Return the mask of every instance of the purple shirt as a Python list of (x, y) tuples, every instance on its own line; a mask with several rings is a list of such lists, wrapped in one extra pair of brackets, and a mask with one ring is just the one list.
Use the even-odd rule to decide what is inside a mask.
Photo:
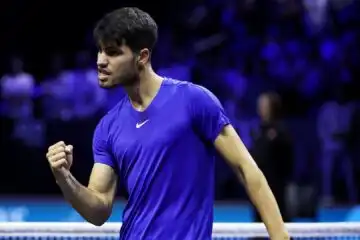
[(100, 122), (95, 131), (93, 146), (95, 162), (105, 164), (114, 168), (119, 176), (120, 183), (125, 186), (129, 194), (129, 198), (123, 214), (123, 223), (120, 233), (120, 239), (199, 240), (211, 239), (213, 218), (214, 178), (214, 150), (213, 143), (225, 125), (229, 124), (229, 119), (225, 116), (222, 106), (216, 97), (209, 90), (194, 84), (165, 78), (156, 97), (144, 112), (139, 112), (134, 109), (129, 101), (128, 97), (124, 97)]

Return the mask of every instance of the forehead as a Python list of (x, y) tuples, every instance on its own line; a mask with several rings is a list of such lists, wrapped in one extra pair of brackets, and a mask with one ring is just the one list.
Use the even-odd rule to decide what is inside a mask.
[(258, 102), (265, 103), (263, 102), (268, 102), (269, 99), (267, 95), (261, 95), (258, 100), (260, 101)]

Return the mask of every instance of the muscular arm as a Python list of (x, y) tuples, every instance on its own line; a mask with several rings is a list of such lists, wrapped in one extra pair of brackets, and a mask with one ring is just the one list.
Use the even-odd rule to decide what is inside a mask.
[(190, 96), (191, 101), (189, 105), (194, 126), (197, 132), (207, 143), (211, 142), (219, 152), (235, 171), (238, 176), (243, 182), (252, 201), (257, 208), (268, 230), (270, 236), (272, 240), (281, 240), (289, 238), (286, 230), (278, 207), (274, 197), (263, 174), (257, 166), (237, 134), (230, 124), (230, 120), (226, 115), (219, 100), (208, 90), (200, 86), (194, 85), (188, 89), (187, 95)]
[(88, 187), (84, 186), (77, 181), (74, 176), (70, 174), (65, 177), (63, 175), (55, 176), (58, 184), (60, 187), (66, 200), (70, 202), (70, 203), (77, 212), (89, 222), (98, 226), (102, 225), (110, 216), (117, 187), (117, 176), (113, 168), (107, 165), (99, 163), (95, 163), (90, 176)]
[(280, 212), (276, 201), (264, 176), (260, 169), (259, 169), (234, 129), (231, 125), (227, 125), (223, 129), (214, 142), (215, 147), (234, 170), (237, 175), (244, 185), (251, 200), (259, 212), (268, 231), (271, 239), (287, 239), (289, 238)]

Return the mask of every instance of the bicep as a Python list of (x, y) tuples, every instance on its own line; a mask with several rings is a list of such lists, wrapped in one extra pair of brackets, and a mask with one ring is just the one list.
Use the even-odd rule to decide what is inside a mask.
[(95, 163), (92, 170), (89, 181), (88, 188), (101, 194), (106, 197), (107, 201), (108, 201), (112, 203), (116, 193), (117, 185), (117, 175), (114, 169), (110, 166), (105, 164), (99, 163)]
[(236, 169), (244, 171), (244, 169), (257, 169), (257, 165), (253, 159), (237, 133), (231, 125), (226, 125), (222, 130), (215, 140), (214, 144), (216, 149), (219, 153), (230, 166)]

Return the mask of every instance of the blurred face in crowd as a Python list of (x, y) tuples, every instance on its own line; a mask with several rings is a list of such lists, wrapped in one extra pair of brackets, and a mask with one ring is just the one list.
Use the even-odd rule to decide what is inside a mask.
[(149, 59), (149, 53), (148, 49), (141, 50), (139, 54), (133, 52), (125, 43), (120, 46), (110, 44), (105, 46), (100, 46), (100, 50), (98, 51), (97, 60), (98, 71), (99, 85), (104, 88), (112, 88), (118, 86), (130, 86), (136, 83), (139, 79), (141, 71)]
[(266, 95), (261, 95), (258, 100), (258, 113), (261, 119), (264, 120), (270, 120), (271, 116), (271, 103), (269, 97)]

